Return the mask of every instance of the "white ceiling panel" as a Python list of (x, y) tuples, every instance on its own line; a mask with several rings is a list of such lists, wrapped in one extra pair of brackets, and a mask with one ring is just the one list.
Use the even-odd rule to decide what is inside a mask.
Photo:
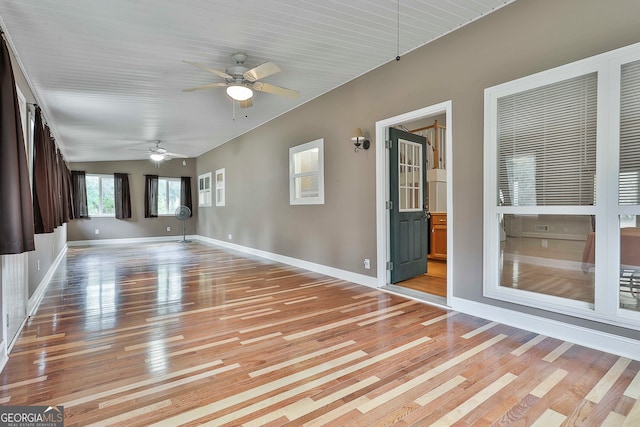
[[(25, 1), (0, 0), (0, 23), (62, 152), (69, 161), (127, 160), (145, 158), (145, 150), (158, 138), (168, 150), (195, 157), (240, 135), (395, 58), (399, 50), (401, 55), (444, 35), (511, 2), (503, 0), (338, 0), (50, 0)], [(183, 89), (225, 81), (220, 77), (185, 63), (190, 60), (222, 71), (233, 64), (231, 54), (240, 51), (249, 55), (244, 66), (251, 68), (268, 61), (275, 63), (283, 70), (260, 81), (300, 91), (300, 98), (292, 99), (256, 91), (251, 108), (234, 110), (233, 103), (222, 87), (186, 93)], [(400, 29), (398, 39), (398, 4)]]

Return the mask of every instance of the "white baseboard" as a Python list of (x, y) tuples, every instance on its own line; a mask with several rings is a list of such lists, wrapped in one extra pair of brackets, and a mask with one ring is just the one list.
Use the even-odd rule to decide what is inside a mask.
[[(116, 244), (148, 243), (173, 241), (177, 242), (181, 241), (183, 236), (162, 236), (160, 237), (149, 237), (131, 238), (111, 239), (89, 240), (68, 241), (67, 244), (69, 247), (103, 245)], [(189, 235), (185, 236), (187, 240), (200, 239), (200, 236)]]
[(29, 299), (27, 307), (27, 315), (28, 317), (34, 314), (42, 299), (51, 279), (67, 251), (67, 245), (65, 245), (60, 252), (50, 267), (47, 272), (38, 285), (36, 289), (32, 295)]
[(456, 311), (486, 319), (554, 338), (577, 344), (594, 349), (640, 361), (640, 341), (579, 326), (573, 325), (520, 312), (455, 297), (450, 298), (451, 308)]
[(257, 256), (274, 261), (308, 270), (343, 280), (373, 288), (377, 288), (377, 278), (327, 266), (295, 258), (243, 246), (202, 236), (194, 236), (194, 238), (203, 242), (222, 247)]
[(6, 342), (6, 340), (2, 340), (1, 342), (0, 340), (0, 372), (2, 372), (8, 361), (8, 350)]

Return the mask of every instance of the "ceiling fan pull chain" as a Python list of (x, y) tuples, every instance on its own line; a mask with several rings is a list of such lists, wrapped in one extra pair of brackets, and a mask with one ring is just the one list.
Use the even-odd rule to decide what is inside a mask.
[(400, 61), (401, 57), (400, 56), (400, 0), (397, 0), (397, 52), (396, 61)]

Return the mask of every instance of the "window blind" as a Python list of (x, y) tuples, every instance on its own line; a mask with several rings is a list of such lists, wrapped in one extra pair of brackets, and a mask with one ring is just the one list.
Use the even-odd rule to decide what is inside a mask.
[(596, 161), (597, 73), (593, 73), (498, 98), (497, 103), (497, 124), (499, 204), (507, 206), (577, 206), (594, 204), (594, 182)]
[(619, 205), (640, 205), (640, 60), (631, 63), (625, 64), (621, 67), (621, 89), (620, 112), (620, 158), (619, 181)]

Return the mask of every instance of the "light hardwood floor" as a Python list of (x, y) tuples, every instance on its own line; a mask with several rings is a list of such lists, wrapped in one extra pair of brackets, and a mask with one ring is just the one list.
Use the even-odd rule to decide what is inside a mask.
[(446, 298), (447, 294), (447, 279), (446, 270), (447, 266), (446, 261), (434, 260), (428, 260), (428, 266), (427, 273), (408, 280), (397, 283), (396, 285), (399, 286)]
[(201, 244), (160, 243), (143, 245), (70, 248), (58, 269), (35, 316), (28, 320), (0, 377), (0, 405), (64, 405), (66, 426), (95, 425), (141, 426), (214, 425), (316, 426), (539, 425), (640, 426), (640, 361), (627, 359), (463, 314), (445, 310), (330, 277)]

